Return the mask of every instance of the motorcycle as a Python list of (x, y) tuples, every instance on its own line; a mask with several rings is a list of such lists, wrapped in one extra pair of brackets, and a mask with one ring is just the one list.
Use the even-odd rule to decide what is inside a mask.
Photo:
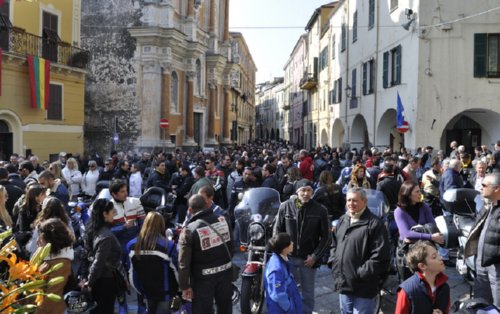
[(240, 243), (240, 250), (247, 253), (247, 261), (241, 274), (242, 275), (240, 309), (243, 314), (256, 313), (260, 313), (264, 303), (265, 290), (264, 285), (265, 266), (267, 261), (271, 254), (267, 247), (267, 241), (272, 235), (272, 230), (274, 222), (280, 206), (280, 195), (276, 190), (269, 188), (254, 188), (245, 192), (241, 201), (235, 208), (235, 217), (236, 227), (239, 231)]
[(464, 188), (458, 189), (450, 189), (443, 194), (443, 204), (446, 210), (453, 215), (448, 217), (448, 222), (443, 222), (444, 218), (436, 217), (436, 223), (443, 234), (446, 231), (449, 235), (445, 237), (445, 242), (449, 248), (453, 246), (458, 247), (456, 263), (456, 268), (459, 274), (462, 275), (472, 288), (475, 276), (475, 256), (464, 258), (464, 250), (466, 242), (475, 222), (477, 210), (482, 208), (482, 199), (480, 193), (474, 189)]

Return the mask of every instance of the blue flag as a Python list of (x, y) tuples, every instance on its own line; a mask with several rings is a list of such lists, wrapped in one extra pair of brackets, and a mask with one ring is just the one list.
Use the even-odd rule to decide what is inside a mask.
[(397, 96), (397, 128), (401, 127), (403, 125), (404, 119), (404, 108), (398, 91)]

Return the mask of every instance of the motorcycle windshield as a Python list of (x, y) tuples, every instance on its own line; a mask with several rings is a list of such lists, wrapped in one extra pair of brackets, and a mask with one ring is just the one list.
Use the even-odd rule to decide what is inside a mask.
[(239, 204), (235, 208), (235, 218), (240, 234), (240, 239), (242, 243), (247, 243), (247, 233), (248, 227), (251, 222), (260, 222), (267, 228), (271, 228), (280, 206), (280, 195), (276, 190), (269, 188), (253, 188), (244, 193), (243, 197)]
[(363, 189), (366, 191), (367, 197), (367, 206), (373, 214), (377, 216), (377, 217), (381, 217), (388, 213), (390, 208), (387, 199), (384, 194), (383, 192), (371, 189)]

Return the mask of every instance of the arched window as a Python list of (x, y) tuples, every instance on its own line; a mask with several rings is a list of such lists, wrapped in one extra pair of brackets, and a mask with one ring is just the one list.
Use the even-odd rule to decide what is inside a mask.
[(171, 73), (170, 93), (170, 112), (173, 113), (179, 113), (178, 106), (179, 105), (178, 96), (179, 82), (178, 77), (175, 71)]
[(202, 72), (201, 63), (199, 59), (197, 59), (196, 62), (196, 86), (197, 90), (196, 90), (198, 95), (201, 96), (202, 92)]

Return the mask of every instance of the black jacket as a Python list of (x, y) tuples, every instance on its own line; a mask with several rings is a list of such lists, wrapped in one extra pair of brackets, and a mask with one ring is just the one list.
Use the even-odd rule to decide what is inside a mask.
[(341, 217), (345, 212), (345, 201), (341, 189), (338, 185), (334, 184), (334, 193), (329, 193), (326, 186), (322, 186), (317, 189), (313, 195), (313, 199), (321, 204), (327, 208), (329, 217), (331, 221), (335, 220)]
[(382, 192), (386, 196), (389, 203), (391, 209), (395, 209), (397, 207), (399, 190), (402, 184), (401, 182), (397, 180), (394, 176), (390, 175), (392, 176), (383, 176), (377, 184), (376, 187), (377, 190)]
[(121, 261), (121, 256), (122, 250), (119, 241), (106, 225), (98, 230), (93, 240), (91, 251), (88, 254), (88, 258), (82, 261), (82, 270), (84, 276), (88, 275), (88, 280), (90, 287), (94, 287), (96, 281), (100, 278), (113, 278), (114, 270)]
[(279, 192), (280, 192), (278, 183), (274, 175), (270, 175), (264, 179), (261, 185), (261, 187), (266, 187), (274, 189)]
[(167, 173), (163, 174), (155, 170), (149, 177), (146, 183), (146, 188), (149, 188), (153, 186), (163, 188), (167, 194), (171, 190), (171, 186), (170, 188), (169, 181), (170, 181), (169, 176)]
[[(211, 280), (224, 275), (231, 271), (231, 263), (232, 255), (230, 251), (232, 242), (230, 226), (224, 217), (215, 215), (211, 209), (205, 209), (193, 215), (186, 227), (182, 232), (179, 239), (179, 285), (181, 289), (186, 289), (193, 286), (193, 280)], [(212, 228), (216, 229), (223, 238), (222, 243), (219, 236), (214, 232)], [(211, 228), (200, 220), (201, 219), (205, 221), (213, 227)]]
[(319, 262), (322, 256), (326, 253), (330, 246), (331, 242), (331, 237), (327, 209), (319, 203), (312, 199), (306, 203), (299, 209), (296, 204), (297, 196), (295, 195), (280, 205), (274, 228), (273, 235), (284, 231), (290, 235), (294, 245), (292, 256), (297, 256), (303, 259), (307, 259), (308, 255), (312, 255), (316, 262), (316, 266), (319, 266)]
[(376, 296), (378, 292), (381, 279), (386, 275), (390, 265), (390, 247), (386, 228), (381, 220), (370, 212), (371, 211), (367, 208), (360, 217), (359, 221), (352, 224), (350, 222), (351, 218), (347, 214), (342, 216), (339, 220), (336, 229), (337, 246), (332, 251), (331, 258), (333, 269), (335, 288), (339, 293), (364, 298), (372, 298)]
[[(486, 232), (484, 240), (482, 256), (482, 266), (485, 267), (495, 264), (500, 264), (500, 247), (498, 244), (498, 240), (500, 237), (500, 224), (497, 223), (500, 219), (500, 202), (499, 202), (489, 210), (485, 208), (482, 209), (474, 227), (471, 231), (465, 246), (465, 256), (467, 257), (477, 254), (478, 242), (483, 228), (486, 228)], [(485, 225), (487, 218), (489, 212), (492, 216), (489, 221), (489, 225)]]

